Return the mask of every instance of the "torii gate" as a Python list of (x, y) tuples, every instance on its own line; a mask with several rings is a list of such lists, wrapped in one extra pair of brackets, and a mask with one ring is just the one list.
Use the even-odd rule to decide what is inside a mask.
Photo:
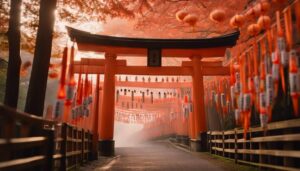
[[(229, 75), (230, 72), (228, 67), (223, 67), (221, 62), (206, 62), (200, 61), (204, 58), (219, 57), (223, 57), (226, 49), (235, 45), (240, 33), (236, 32), (230, 34), (214, 38), (200, 39), (151, 39), (129, 38), (106, 36), (93, 34), (68, 27), (68, 32), (71, 39), (77, 41), (78, 50), (82, 51), (105, 52), (105, 59), (83, 59), (78, 62), (74, 62), (74, 73), (78, 73), (83, 72), (89, 74), (104, 74), (103, 92), (102, 109), (100, 119), (100, 132), (99, 151), (101, 155), (109, 156), (114, 154), (114, 142), (113, 138), (114, 122), (115, 94), (115, 74), (134, 75), (165, 75), (192, 76), (193, 80), (192, 88), (193, 106), (192, 120), (194, 121), (192, 125), (193, 134), (190, 138), (191, 149), (195, 151), (205, 150), (206, 142), (206, 120), (204, 104), (204, 95), (203, 76)], [(147, 56), (149, 50), (154, 48), (160, 50), (162, 57), (177, 57), (190, 58), (192, 61), (182, 62), (182, 66), (168, 66), (158, 67), (136, 66), (127, 66), (125, 60), (116, 60), (117, 56), (122, 56), (122, 55), (139, 57), (143, 56)]]

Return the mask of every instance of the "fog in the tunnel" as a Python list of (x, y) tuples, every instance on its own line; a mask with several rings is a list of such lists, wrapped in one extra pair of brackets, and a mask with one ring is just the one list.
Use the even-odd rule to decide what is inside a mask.
[(117, 147), (130, 147), (138, 145), (140, 142), (141, 144), (141, 137), (137, 136), (137, 133), (142, 130), (143, 126), (142, 124), (126, 123), (115, 121), (114, 135), (115, 145)]

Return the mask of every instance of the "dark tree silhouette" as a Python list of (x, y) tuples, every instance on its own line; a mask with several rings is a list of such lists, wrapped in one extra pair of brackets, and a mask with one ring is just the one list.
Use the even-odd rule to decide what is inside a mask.
[(43, 115), (44, 102), (47, 83), (47, 79), (50, 61), (51, 55), (52, 42), (54, 21), (55, 21), (54, 10), (55, 12), (57, 0), (40, 0), (39, 22), (36, 41), (36, 45), (31, 75), (27, 96), (26, 102), (25, 111), (26, 112), (36, 115), (41, 116)]
[(9, 49), (9, 58), (6, 81), (6, 89), (5, 93), (4, 104), (5, 104), (13, 108), (17, 108), (19, 92), (19, 88), (20, 68), (21, 63), (20, 52), (20, 20), (21, 8), (22, 0), (11, 0), (10, 16), (9, 23), (9, 27), (7, 35), (8, 35)]

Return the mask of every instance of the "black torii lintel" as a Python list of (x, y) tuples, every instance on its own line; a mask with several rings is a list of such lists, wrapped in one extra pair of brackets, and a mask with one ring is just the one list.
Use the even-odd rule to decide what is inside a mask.
[(192, 39), (158, 39), (138, 38), (116, 37), (103, 35), (93, 34), (89, 32), (79, 30), (71, 27), (67, 27), (68, 33), (71, 39), (72, 40), (76, 40), (77, 43), (88, 44), (100, 45), (104, 46), (123, 47), (139, 48), (170, 49), (196, 49), (203, 48), (226, 47), (231, 47), (235, 45), (238, 38), (239, 38), (240, 32), (238, 31), (228, 34), (217, 37), (210, 38)]

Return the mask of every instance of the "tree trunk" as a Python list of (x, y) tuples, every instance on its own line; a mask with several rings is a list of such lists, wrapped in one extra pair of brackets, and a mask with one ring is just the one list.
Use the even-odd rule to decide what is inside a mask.
[(36, 44), (32, 69), (30, 81), (28, 91), (25, 108), (25, 112), (33, 114), (38, 116), (42, 116), (43, 114), (45, 95), (47, 84), (47, 80), (50, 60), (51, 56), (52, 40), (53, 29), (55, 18), (54, 13), (56, 6), (57, 0), (41, 0), (40, 3), (39, 20), (39, 24), (37, 33)]
[(7, 71), (6, 86), (5, 96), (4, 100), (4, 104), (9, 106), (13, 108), (17, 108), (19, 92), (19, 88), (20, 68), (21, 63), (20, 52), (20, 15), (22, 0), (11, 0), (10, 16), (9, 23), (8, 35), (9, 47), (9, 59)]

